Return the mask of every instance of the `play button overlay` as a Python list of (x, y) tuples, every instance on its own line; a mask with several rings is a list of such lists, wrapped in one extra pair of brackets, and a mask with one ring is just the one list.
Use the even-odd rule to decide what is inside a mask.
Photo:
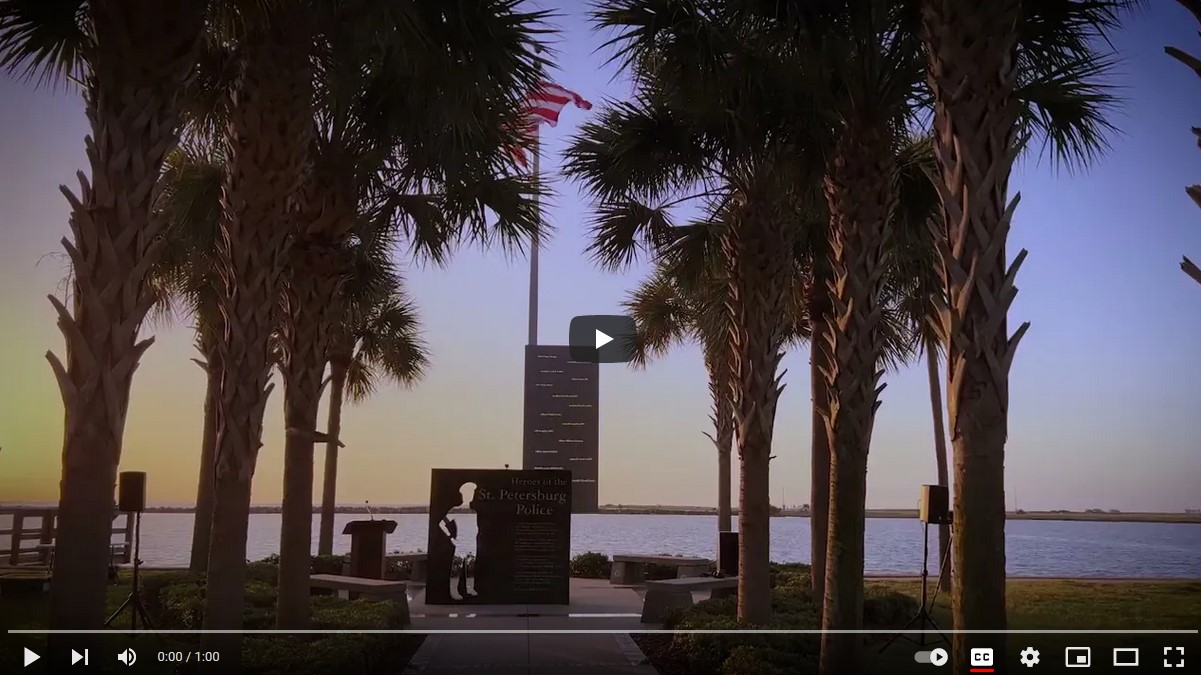
[(40, 655), (27, 648), (24, 648), (24, 666), (27, 667), (29, 666), (40, 658)]
[(569, 343), (572, 360), (596, 363), (622, 363), (630, 361), (634, 355), (636, 328), (634, 320), (630, 317), (619, 315), (584, 315), (575, 317), (570, 321), (569, 334)]

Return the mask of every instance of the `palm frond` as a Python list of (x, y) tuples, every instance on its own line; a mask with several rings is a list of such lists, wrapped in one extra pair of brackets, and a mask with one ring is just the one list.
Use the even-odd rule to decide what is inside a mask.
[(387, 296), (379, 298), (377, 303), (349, 329), (356, 347), (348, 374), (348, 394), (351, 401), (359, 402), (374, 392), (379, 378), (384, 377), (396, 384), (407, 387), (413, 386), (422, 378), (429, 365), (428, 347), (421, 337), (416, 307), (397, 285)]
[(64, 81), (81, 81), (85, 75), (86, 55), (93, 43), (87, 4), (84, 0), (0, 0), (0, 68), (28, 80), (35, 80), (39, 85)]
[(695, 327), (695, 308), (689, 306), (687, 299), (681, 296), (677, 287), (662, 270), (657, 270), (629, 294), (623, 305), (627, 313), (634, 319), (637, 330), (635, 355), (631, 362), (635, 367), (645, 367), (650, 361), (667, 353), (671, 348), (687, 339)]
[(1107, 138), (1117, 130), (1106, 118), (1118, 102), (1117, 91), (1107, 78), (1118, 63), (1109, 40), (1127, 14), (1144, 6), (1143, 0), (1023, 0), (1022, 22), (1019, 28), (1017, 73), (1019, 77), (1015, 94), (1022, 103), (1023, 126), (1027, 134), (1037, 138), (1043, 153), (1070, 169), (1084, 166), (1107, 149)]
[(347, 369), (346, 394), (348, 400), (355, 403), (362, 402), (375, 393), (377, 378), (371, 363), (355, 358)]
[(607, 102), (595, 121), (583, 124), (565, 153), (564, 174), (583, 183), (595, 198), (605, 202), (635, 196), (651, 201), (661, 201), (697, 183), (710, 171), (710, 157), (700, 137), (693, 133), (680, 117), (667, 108), (663, 101), (645, 95), (634, 102)]
[(221, 210), (222, 182), (225, 170), (225, 161), (219, 146), (193, 142), (180, 145), (169, 154), (164, 165), (162, 187), (154, 205), (153, 217), (162, 219), (163, 254), (151, 271), (151, 285), (158, 289), (159, 305), (156, 311), (161, 319), (169, 312), (179, 316), (192, 315), (198, 323), (211, 323), (216, 312), (214, 290), (217, 280), (215, 267)]
[(1053, 69), (1045, 68), (1022, 81), (1014, 95), (1024, 103), (1022, 125), (1026, 133), (1040, 142), (1040, 155), (1050, 155), (1058, 164), (1070, 169), (1088, 165), (1108, 149), (1110, 136), (1119, 131), (1109, 118), (1119, 102), (1115, 87), (1105, 80), (1117, 62), (1113, 57), (1090, 54), (1062, 64)]
[(594, 261), (606, 269), (619, 270), (626, 268), (635, 261), (640, 251), (654, 251), (674, 240), (674, 226), (669, 211), (664, 207), (652, 207), (633, 199), (622, 202), (601, 204), (591, 226), (592, 240), (587, 249)]

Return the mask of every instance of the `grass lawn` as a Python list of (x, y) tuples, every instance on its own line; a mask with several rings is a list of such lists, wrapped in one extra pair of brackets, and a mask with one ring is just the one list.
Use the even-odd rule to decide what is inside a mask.
[[(1008, 617), (1010, 630), (1164, 630), (1201, 628), (1201, 582), (1030, 580), (1010, 580), (1007, 590)], [(1040, 664), (1030, 672), (1059, 672), (1063, 667), (1066, 647), (1091, 646), (1094, 664), (1088, 672), (1111, 669), (1113, 647), (1139, 647), (1143, 666), (1160, 671), (1163, 646), (1185, 645), (1188, 655), (1201, 654), (1201, 640), (1195, 635), (1081, 635), (1036, 633), (1010, 636), (1005, 654), (996, 654), (996, 673), (1027, 672), (1018, 661), (1018, 654), (1028, 646), (1040, 651)], [(640, 635), (636, 640), (663, 675), (752, 675), (781, 672), (796, 673), (816, 672), (816, 637), (774, 636), (758, 638), (757, 643), (799, 656), (796, 662), (778, 671), (754, 661), (727, 662), (724, 669), (700, 667), (689, 653), (698, 647), (680, 648), (681, 641), (673, 635)], [(888, 635), (873, 635), (866, 638), (868, 674), (939, 673), (939, 669), (913, 661), (916, 651), (950, 646), (930, 635), (924, 648), (902, 638), (880, 651)], [(868, 580), (868, 590), (897, 592), (919, 598), (920, 582), (909, 580)], [(943, 630), (951, 627), (949, 595), (940, 592), (933, 610), (934, 619)], [(693, 636), (688, 644), (703, 645), (702, 650), (714, 648)], [(726, 640), (719, 653), (728, 653), (730, 643), (738, 644), (738, 640)], [(1128, 667), (1114, 672), (1133, 672)], [(810, 629), (818, 626), (789, 626)]]

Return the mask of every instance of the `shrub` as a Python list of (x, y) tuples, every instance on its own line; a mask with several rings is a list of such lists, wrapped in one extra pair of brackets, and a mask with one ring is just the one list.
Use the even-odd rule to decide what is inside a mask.
[(864, 614), (864, 626), (872, 628), (886, 628), (899, 627), (915, 615), (919, 607), (918, 600), (909, 595), (895, 591), (869, 588), (865, 589)]
[(399, 629), (404, 627), (403, 614), (394, 602), (363, 599), (349, 601), (330, 596), (319, 596), (314, 598), (312, 623), (314, 629), (339, 629), (382, 630)]
[[(370, 675), (395, 672), (396, 662), (405, 663), (422, 637), (408, 634), (336, 634), (314, 638), (302, 636), (276, 637), (268, 639), (247, 639), (244, 654), (244, 673), (256, 675), (297, 675), (340, 672), (364, 673)], [(401, 611), (394, 603), (362, 599), (350, 601), (330, 596), (313, 597), (313, 629), (393, 630), (403, 628)]]
[(801, 655), (769, 647), (749, 646), (743, 645), (734, 648), (721, 666), (721, 675), (793, 675), (809, 664)]
[[(820, 608), (810, 594), (807, 566), (777, 566), (778, 585), (772, 591), (772, 620), (764, 626), (753, 626), (741, 623), (736, 618), (737, 603), (734, 597), (705, 600), (687, 609), (670, 612), (664, 623), (664, 629), (687, 631), (703, 630), (728, 631), (720, 633), (676, 633), (672, 639), (672, 650), (688, 663), (688, 672), (728, 675), (782, 675), (811, 670), (819, 652), (820, 638), (815, 634), (780, 635), (750, 634), (741, 631), (753, 628), (812, 630), (820, 628), (819, 616)], [(864, 622), (866, 628), (892, 628), (900, 626), (917, 611), (917, 599), (902, 593), (869, 587), (865, 589)]]
[(608, 579), (611, 574), (612, 564), (610, 559), (606, 554), (589, 551), (576, 556), (572, 559), (570, 568), (571, 576), (579, 578), (602, 579)]
[(278, 556), (274, 556), (275, 561), (266, 560), (250, 563), (247, 566), (246, 578), (247, 582), (256, 581), (269, 584), (274, 584), (278, 583)]
[(770, 570), (770, 585), (775, 588), (809, 589), (811, 584), (811, 569), (809, 565), (798, 563), (772, 563)]
[(203, 586), (193, 580), (177, 579), (175, 582), (159, 586), (156, 590), (155, 595), (146, 597), (146, 606), (156, 628), (193, 630), (202, 628), (205, 595)]
[(338, 575), (342, 574), (343, 567), (347, 559), (344, 555), (321, 555), (312, 557), (311, 568), (311, 573), (316, 574), (329, 574)]
[[(690, 666), (690, 672), (703, 673), (725, 672), (725, 665), (738, 648), (753, 648), (773, 653), (777, 651), (801, 660), (806, 655), (817, 656), (820, 638), (816, 635), (792, 635), (747, 633), (742, 631), (758, 628), (769, 629), (784, 629), (813, 628), (813, 625), (793, 625), (794, 618), (786, 615), (778, 615), (767, 624), (760, 626), (741, 623), (733, 616), (689, 612), (676, 626), (679, 630), (700, 630), (723, 631), (719, 633), (677, 633), (673, 639), (673, 646), (680, 653), (685, 654)], [(730, 667), (734, 669), (748, 667), (753, 655), (742, 655)], [(736, 673), (759, 673), (754, 670), (732, 670)]]
[(399, 560), (391, 560), (386, 563), (384, 574), (385, 579), (406, 581), (411, 578), (413, 566), (411, 562)]
[[(818, 620), (819, 608), (812, 600), (808, 590), (776, 589), (772, 594), (773, 624), (777, 624), (779, 628), (802, 629), (819, 629), (821, 624)], [(736, 597), (730, 596), (725, 598), (703, 600), (687, 610), (677, 610), (669, 613), (664, 623), (664, 629), (673, 629), (680, 628), (691, 619), (704, 622), (715, 617), (723, 617), (731, 619), (736, 618), (737, 602)]]

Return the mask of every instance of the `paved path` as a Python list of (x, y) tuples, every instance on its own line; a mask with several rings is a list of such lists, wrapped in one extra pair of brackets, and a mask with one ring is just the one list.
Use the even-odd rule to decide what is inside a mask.
[[(564, 672), (581, 672), (590, 675), (658, 675), (628, 634), (646, 628), (640, 621), (641, 597), (635, 589), (610, 586), (606, 580), (572, 580), (570, 606), (433, 606), (424, 604), (423, 592), (418, 591), (410, 604), (414, 629), (432, 632), (404, 670), (404, 675), (492, 675), (558, 675)], [(539, 633), (526, 631), (605, 631), (585, 633)], [(471, 631), (457, 633), (435, 631)]]
[(644, 656), (626, 633), (601, 633), (597, 634), (437, 634), (429, 636), (404, 670), (405, 675), (447, 675), (451, 673), (490, 675), (559, 675), (565, 672), (584, 672), (594, 675), (657, 675), (657, 671), (647, 663)]

